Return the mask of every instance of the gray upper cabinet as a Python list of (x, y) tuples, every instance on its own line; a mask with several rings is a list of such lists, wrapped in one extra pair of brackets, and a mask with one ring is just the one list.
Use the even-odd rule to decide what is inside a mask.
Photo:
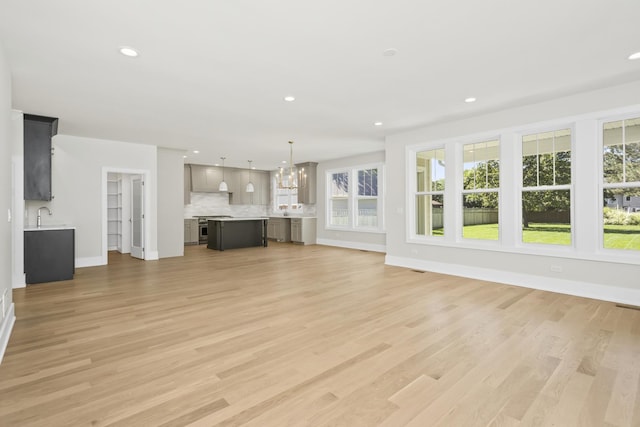
[[(246, 187), (249, 181), (249, 169), (244, 169), (224, 167), (224, 178), (227, 184), (228, 189), (230, 204), (241, 205), (265, 205), (269, 204), (270, 196), (270, 190), (269, 183), (270, 175), (268, 171), (251, 170), (251, 180), (254, 185), (255, 193), (246, 193)], [(190, 177), (190, 191), (197, 192), (218, 192), (219, 185), (223, 178), (222, 167), (199, 165), (192, 164), (190, 165), (185, 165), (185, 205), (187, 201), (186, 197), (187, 167), (189, 167)]]
[(52, 199), (52, 181), (51, 177), (52, 137), (57, 134), (58, 120), (59, 119), (55, 118), (25, 114), (23, 122), (24, 130), (24, 200), (43, 200), (48, 201)]
[(307, 204), (316, 204), (316, 190), (317, 182), (316, 178), (317, 170), (317, 162), (307, 162), (305, 163), (296, 164), (297, 170), (303, 169), (306, 176), (305, 183), (304, 187), (298, 189), (298, 203)]
[(191, 185), (191, 169), (190, 165), (186, 164), (188, 165), (184, 165), (184, 204), (186, 205), (191, 203), (190, 199)]
[(222, 171), (219, 167), (190, 164), (191, 174), (191, 191), (196, 192), (218, 192), (219, 185), (222, 180)]
[[(238, 205), (265, 205), (269, 203), (269, 172), (252, 170), (250, 174), (248, 169), (233, 169), (233, 178), (234, 190), (230, 198), (230, 203)], [(250, 193), (246, 192), (246, 187), (250, 180), (254, 185), (254, 192)]]

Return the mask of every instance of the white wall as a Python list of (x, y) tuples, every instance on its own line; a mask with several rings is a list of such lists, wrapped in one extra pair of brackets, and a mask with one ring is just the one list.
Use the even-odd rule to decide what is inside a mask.
[[(602, 90), (579, 94), (547, 102), (423, 128), (414, 131), (388, 137), (386, 143), (387, 187), (394, 190), (387, 192), (386, 206), (387, 218), (387, 263), (412, 268), (436, 271), (602, 299), (640, 305), (640, 267), (637, 253), (627, 255), (624, 263), (617, 263), (595, 250), (599, 231), (597, 169), (600, 153), (597, 137), (597, 121), (593, 117), (601, 112), (636, 108), (640, 97), (640, 81)], [(479, 249), (457, 243), (454, 236), (448, 237), (444, 245), (409, 243), (407, 237), (407, 146), (444, 141), (447, 145), (474, 135), (505, 135), (502, 151), (513, 155), (519, 141), (514, 129), (555, 121), (573, 124), (577, 144), (574, 149), (574, 227), (575, 249), (566, 254), (544, 249), (533, 254), (518, 249), (514, 243), (517, 239), (514, 233), (519, 221), (514, 209), (503, 210), (503, 245), (497, 250)], [(517, 182), (502, 179), (501, 199), (512, 197), (517, 191)], [(501, 164), (510, 179), (517, 175), (512, 162), (505, 161), (509, 156)]]
[(55, 198), (50, 202), (27, 201), (27, 225), (35, 225), (36, 211), (39, 206), (49, 206), (54, 214), (42, 218), (42, 224), (64, 224), (76, 226), (76, 267), (103, 264), (103, 200), (107, 198), (103, 194), (103, 183), (106, 190), (106, 175), (105, 168), (116, 172), (141, 171), (148, 171), (150, 179), (146, 183), (150, 196), (145, 216), (149, 224), (149, 244), (146, 250), (150, 255), (149, 259), (157, 258), (157, 200), (156, 196), (157, 168), (157, 150), (155, 146), (64, 135), (58, 135), (53, 138), (54, 155), (52, 159), (52, 192)]
[(157, 154), (158, 186), (160, 190), (157, 195), (158, 199), (158, 254), (160, 258), (178, 256), (184, 256), (184, 234), (183, 207), (184, 177), (183, 150), (158, 148)]
[(8, 219), (11, 214), (12, 198), (12, 152), (13, 142), (11, 138), (12, 134), (11, 109), (11, 74), (4, 52), (4, 47), (0, 43), (0, 363), (3, 357), (15, 319), (12, 297), (12, 253), (11, 249), (12, 243), (12, 237), (11, 224)]
[[(363, 155), (347, 157), (319, 163), (317, 167), (317, 185), (316, 204), (317, 226), (317, 243), (326, 245), (344, 247), (349, 248), (384, 252), (386, 243), (386, 235), (382, 233), (360, 232), (326, 229), (325, 225), (327, 222), (327, 192), (325, 175), (328, 170), (377, 163), (385, 163), (385, 152), (375, 152)], [(383, 187), (386, 195), (388, 192), (388, 179)]]

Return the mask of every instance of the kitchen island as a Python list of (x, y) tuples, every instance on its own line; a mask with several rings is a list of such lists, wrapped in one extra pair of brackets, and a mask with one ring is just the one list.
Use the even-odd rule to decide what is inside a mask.
[(267, 224), (268, 218), (260, 217), (256, 218), (217, 218), (208, 220), (208, 237), (207, 248), (217, 250), (223, 251), (227, 249), (241, 248), (257, 246), (262, 246), (267, 247)]

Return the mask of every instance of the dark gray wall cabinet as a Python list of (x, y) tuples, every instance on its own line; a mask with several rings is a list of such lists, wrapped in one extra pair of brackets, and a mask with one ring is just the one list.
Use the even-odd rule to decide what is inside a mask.
[(24, 114), (24, 200), (52, 200), (51, 165), (52, 145), (51, 140), (53, 136), (57, 134), (58, 120), (57, 118)]
[(73, 279), (75, 264), (75, 229), (65, 229), (63, 230), (48, 230), (24, 231), (24, 267), (26, 275), (26, 283), (29, 284), (67, 280)]

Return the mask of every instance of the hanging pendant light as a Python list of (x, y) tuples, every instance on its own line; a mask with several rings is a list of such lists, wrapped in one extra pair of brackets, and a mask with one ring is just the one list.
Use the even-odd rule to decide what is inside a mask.
[(220, 184), (219, 185), (219, 191), (222, 192), (228, 192), (228, 186), (226, 182), (225, 183), (224, 172), (224, 162), (226, 158), (227, 157), (220, 157), (222, 160), (222, 180)]
[(252, 160), (248, 160), (249, 164), (249, 181), (247, 185), (246, 186), (246, 192), (251, 193), (252, 193), (255, 191), (254, 186), (251, 179), (252, 169)]

